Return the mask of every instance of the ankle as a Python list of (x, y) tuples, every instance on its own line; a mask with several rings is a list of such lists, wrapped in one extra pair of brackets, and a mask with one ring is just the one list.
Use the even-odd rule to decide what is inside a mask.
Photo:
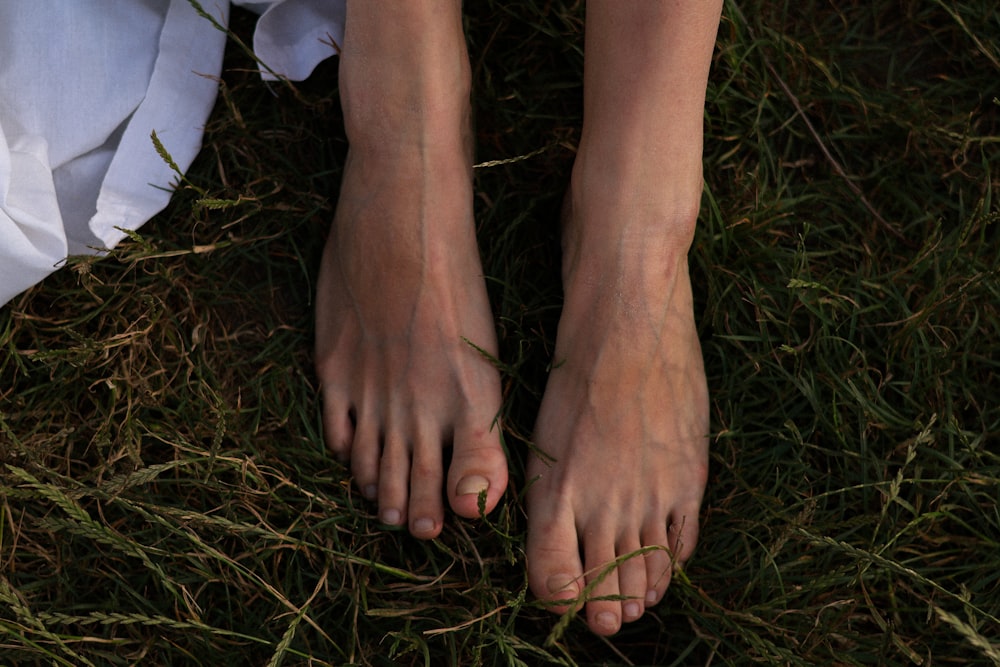
[(700, 169), (689, 184), (679, 184), (641, 167), (621, 169), (606, 163), (598, 163), (592, 167), (578, 158), (564, 204), (563, 217), (564, 266), (578, 257), (582, 261), (592, 262), (599, 258), (609, 262), (615, 253), (636, 260), (646, 258), (651, 262), (673, 262), (686, 257), (693, 241), (700, 204)]
[(342, 103), (345, 131), (349, 143), (352, 147), (370, 154), (382, 153), (393, 156), (412, 152), (418, 156), (433, 151), (466, 153), (471, 150), (471, 108), (468, 95), (468, 84), (441, 85), (437, 83), (423, 84), (414, 82), (397, 86), (393, 84), (370, 87), (359, 93), (350, 92), (342, 85)]
[(417, 10), (432, 3), (404, 3), (375, 7), (365, 3), (348, 18), (356, 23), (347, 33), (339, 68), (340, 95), (348, 140), (352, 145), (367, 149), (423, 146), (467, 141), (471, 125), (471, 70), (459, 13), (450, 19), (446, 15), (432, 16)]

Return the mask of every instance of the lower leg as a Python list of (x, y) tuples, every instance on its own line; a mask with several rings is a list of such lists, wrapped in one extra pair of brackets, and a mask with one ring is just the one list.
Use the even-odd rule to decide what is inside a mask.
[[(541, 598), (558, 602), (579, 596), (587, 582), (595, 582), (590, 596), (624, 596), (624, 600), (597, 600), (587, 603), (587, 618), (594, 631), (608, 635), (662, 597), (674, 563), (689, 557), (697, 537), (698, 513), (707, 474), (708, 405), (705, 378), (695, 326), (686, 255), (691, 242), (701, 194), (701, 140), (705, 86), (721, 3), (704, 0), (656, 3), (589, 0), (587, 10), (584, 128), (567, 198), (563, 266), (565, 304), (558, 331), (555, 358), (535, 431), (536, 444), (556, 461), (549, 464), (536, 457), (530, 461), (528, 563), (531, 588)], [(648, 553), (628, 559), (601, 580), (604, 567), (646, 546)]]
[[(350, 462), (360, 490), (379, 504), (380, 517), (386, 524), (407, 525), (416, 537), (431, 538), (440, 532), (443, 520), (442, 485), (455, 512), (470, 517), (478, 515), (478, 493), (486, 490), (487, 512), (495, 506), (506, 485), (507, 469), (494, 420), (500, 405), (499, 374), (465, 339), (495, 354), (495, 334), (477, 249), (472, 214), (469, 71), (458, 0), (375, 3), (357, 0), (347, 3), (347, 27), (340, 66), (341, 92), (349, 149), (339, 201), (322, 263), (317, 292), (316, 365), (323, 392), (325, 440), (333, 453)], [(453, 443), (452, 462), (445, 481), (442, 448)]]

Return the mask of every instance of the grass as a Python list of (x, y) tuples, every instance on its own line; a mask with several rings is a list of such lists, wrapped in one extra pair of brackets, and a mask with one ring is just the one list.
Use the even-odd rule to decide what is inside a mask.
[[(610, 640), (594, 637), (578, 619), (562, 627), (526, 593), (523, 559), (523, 456), (551, 351), (559, 304), (557, 214), (578, 134), (583, 21), (579, 2), (465, 3), (475, 72), (478, 160), (526, 159), (476, 170), (480, 238), (505, 361), (505, 434), (512, 461), (512, 491), (487, 523), (449, 519), (441, 539), (426, 543), (379, 528), (369, 504), (353, 491), (347, 471), (323, 452), (310, 354), (313, 283), (345, 152), (332, 62), (295, 90), (260, 83), (246, 54), (231, 48), (205, 148), (170, 207), (104, 260), (79, 259), (0, 311), (0, 664), (495, 665), (1000, 664), (1000, 191), (1000, 15), (988, 0), (877, 0), (870, 2), (727, 2), (708, 95), (705, 200), (691, 260), (712, 402), (712, 469), (699, 551), (660, 606)], [(238, 12), (232, 28), (248, 40), (253, 21)]]

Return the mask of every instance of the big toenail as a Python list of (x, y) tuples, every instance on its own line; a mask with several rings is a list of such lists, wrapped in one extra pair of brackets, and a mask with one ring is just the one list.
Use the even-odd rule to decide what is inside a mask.
[(601, 612), (595, 618), (597, 625), (610, 629), (616, 628), (618, 624), (618, 620), (614, 613), (608, 612)]
[(377, 486), (373, 484), (365, 486), (362, 490), (363, 495), (370, 500), (374, 500), (377, 496)]
[(435, 523), (433, 519), (427, 518), (419, 518), (414, 521), (412, 525), (412, 531), (415, 533), (429, 533), (433, 531), (435, 527)]
[(575, 586), (575, 579), (567, 574), (556, 574), (551, 576), (547, 579), (546, 584), (548, 591), (553, 594), (568, 592), (576, 593)]
[(647, 604), (655, 604), (658, 598), (658, 594), (656, 590), (652, 589), (647, 591), (645, 599)]
[(397, 509), (387, 509), (382, 511), (381, 516), (382, 522), (389, 525), (396, 525), (400, 524), (401, 514)]
[(489, 482), (485, 477), (474, 475), (462, 478), (458, 483), (456, 487), (456, 494), (460, 496), (465, 495), (477, 495), (483, 491), (488, 490), (489, 486)]
[(628, 602), (623, 606), (623, 610), (625, 617), (630, 618), (637, 618), (641, 613), (641, 609), (640, 605), (636, 602)]

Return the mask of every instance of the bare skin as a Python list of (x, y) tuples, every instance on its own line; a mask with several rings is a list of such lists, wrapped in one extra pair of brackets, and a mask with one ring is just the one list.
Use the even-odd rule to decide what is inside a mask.
[(610, 635), (662, 598), (674, 567), (690, 558), (698, 536), (698, 513), (708, 474), (708, 397), (701, 352), (696, 332), (687, 259), (701, 196), (702, 121), (707, 74), (721, 7), (719, 2), (624, 3), (619, 0), (589, 0), (587, 10), (584, 127), (568, 197), (563, 243), (564, 307), (559, 326), (554, 360), (535, 429), (535, 443), (551, 460), (533, 456), (529, 462), (527, 563), (531, 590), (561, 613), (586, 600), (586, 621), (595, 633)]
[[(707, 391), (695, 326), (686, 258), (700, 201), (702, 116), (708, 67), (721, 0), (636, 1), (589, 0), (583, 133), (567, 201), (563, 266), (565, 297), (554, 362), (536, 426), (535, 443), (548, 456), (529, 460), (527, 565), (531, 590), (559, 613), (585, 602), (588, 625), (599, 634), (611, 634), (662, 598), (675, 565), (689, 558), (697, 538), (699, 509), (707, 474)], [(469, 73), (458, 0), (413, 0), (389, 3), (349, 2), (341, 69), (341, 90), (350, 149), (340, 198), (321, 270), (317, 310), (317, 371), (323, 387), (325, 438), (333, 453), (350, 462), (359, 490), (378, 503), (381, 520), (428, 539), (439, 534), (444, 518), (442, 491), (458, 515), (476, 517), (478, 493), (485, 489), (487, 512), (496, 505), (507, 483), (507, 468), (494, 419), (501, 401), (498, 373), (463, 338), (494, 354), (497, 346), (472, 226)], [(442, 450), (453, 443), (452, 464), (445, 475)]]
[[(585, 599), (588, 624), (598, 634), (614, 634), (623, 622), (634, 621), (663, 597), (675, 565), (688, 560), (698, 537), (698, 513), (707, 476), (708, 397), (695, 324), (687, 262), (680, 240), (675, 249), (649, 251), (644, 245), (620, 242), (609, 256), (607, 245), (592, 246), (579, 238), (581, 228), (607, 222), (599, 207), (580, 202), (567, 220), (564, 280), (566, 299), (559, 327), (555, 357), (535, 431), (535, 442), (553, 461), (533, 456), (528, 465), (528, 566), (530, 586), (537, 596), (551, 601)], [(646, 547), (653, 549), (625, 560), (607, 573), (610, 564)], [(618, 204), (613, 210), (635, 210), (635, 202)], [(591, 600), (603, 596), (625, 596), (623, 601)], [(555, 604), (552, 611), (565, 612), (574, 604)], [(601, 581), (583, 594), (585, 586)]]
[[(495, 420), (501, 403), (498, 371), (466, 341), (496, 355), (496, 336), (475, 240), (472, 207), (468, 64), (460, 20), (460, 4), (453, 0), (433, 0), (425, 5), (349, 3), (347, 20), (351, 24), (340, 65), (342, 97), (350, 149), (332, 230), (324, 254), (318, 286), (316, 367), (323, 389), (325, 438), (329, 447), (341, 460), (350, 460), (356, 483), (364, 495), (378, 502), (380, 520), (389, 525), (407, 525), (416, 538), (432, 538), (440, 533), (444, 518), (442, 486), (454, 511), (463, 517), (478, 517), (478, 493), (486, 490), (486, 511), (494, 509), (507, 484), (507, 466)], [(442, 450), (453, 445), (451, 464), (445, 480)]]

